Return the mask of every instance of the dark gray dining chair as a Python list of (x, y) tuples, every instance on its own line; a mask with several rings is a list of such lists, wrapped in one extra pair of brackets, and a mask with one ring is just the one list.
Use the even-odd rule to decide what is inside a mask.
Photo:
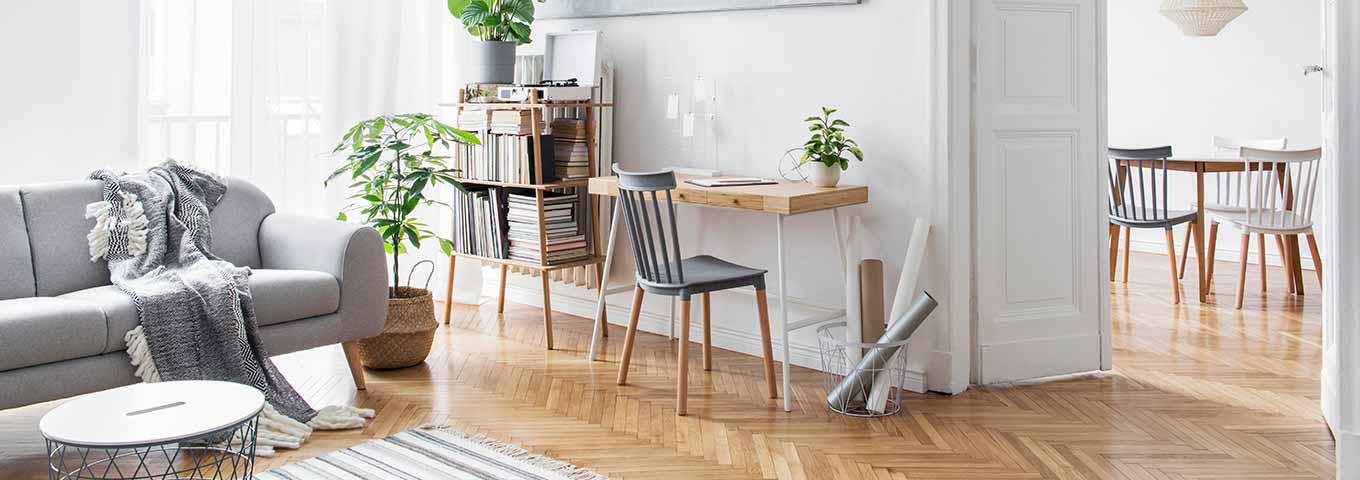
[[(1181, 298), (1173, 231), (1173, 227), (1187, 222), (1192, 231), (1198, 219), (1195, 211), (1169, 210), (1167, 161), (1172, 155), (1172, 147), (1165, 147), (1134, 149), (1108, 148), (1107, 168), (1109, 185), (1109, 217), (1112, 224), (1123, 227), (1125, 235), (1124, 282), (1128, 281), (1129, 255), (1127, 238), (1134, 228), (1144, 229), (1159, 228), (1165, 231), (1175, 303), (1179, 305)], [(1111, 259), (1117, 254), (1117, 237), (1111, 237)]]
[(671, 192), (677, 185), (674, 173), (670, 171), (639, 173), (623, 171), (617, 165), (613, 168), (618, 177), (619, 199), (630, 239), (636, 265), (636, 283), (629, 323), (617, 379), (619, 386), (626, 383), (644, 292), (680, 298), (680, 326), (676, 409), (677, 415), (686, 416), (691, 296), (701, 296), (703, 336), (703, 366), (705, 371), (711, 370), (710, 292), (746, 287), (755, 288), (764, 362), (764, 371), (769, 397), (775, 399), (776, 393), (770, 331), (764, 277), (767, 271), (740, 266), (705, 254), (682, 259)]

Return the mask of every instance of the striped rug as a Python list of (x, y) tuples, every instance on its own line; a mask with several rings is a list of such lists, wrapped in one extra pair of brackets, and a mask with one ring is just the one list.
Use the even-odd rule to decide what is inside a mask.
[(259, 480), (323, 480), (378, 479), (419, 480), (432, 479), (523, 480), (608, 480), (605, 476), (561, 461), (529, 452), (519, 447), (478, 436), (470, 438), (457, 431), (439, 428), (420, 428), (399, 433), (383, 439), (371, 441), (322, 456), (287, 465), (256, 475)]

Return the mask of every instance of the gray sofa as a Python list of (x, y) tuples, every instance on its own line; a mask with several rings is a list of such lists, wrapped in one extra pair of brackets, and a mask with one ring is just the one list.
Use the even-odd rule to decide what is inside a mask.
[[(110, 284), (106, 263), (91, 261), (85, 237), (94, 222), (83, 218), (85, 205), (102, 200), (100, 182), (82, 181), (0, 188), (0, 410), (101, 390), (138, 382), (125, 351), (124, 334), (139, 323), (132, 299)], [(267, 353), (277, 355), (342, 342), (357, 387), (363, 389), (363, 376), (352, 341), (378, 334), (386, 316), (387, 269), (380, 236), (370, 227), (278, 213), (261, 190), (243, 180), (231, 178), (228, 193), (212, 213), (213, 252), (221, 258), (253, 270), (250, 284)]]

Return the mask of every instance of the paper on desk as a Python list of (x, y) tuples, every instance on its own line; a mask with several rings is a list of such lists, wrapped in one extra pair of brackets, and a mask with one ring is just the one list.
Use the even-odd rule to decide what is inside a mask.
[(688, 138), (694, 137), (695, 131), (695, 113), (686, 113), (683, 120), (682, 135), (683, 137)]

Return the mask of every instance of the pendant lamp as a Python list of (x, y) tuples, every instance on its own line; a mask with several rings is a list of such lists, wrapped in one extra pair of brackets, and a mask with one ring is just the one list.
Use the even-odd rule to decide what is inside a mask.
[(1186, 36), (1215, 36), (1230, 22), (1245, 12), (1249, 9), (1242, 0), (1164, 0), (1160, 8), (1160, 13), (1165, 16), (1178, 26)]

